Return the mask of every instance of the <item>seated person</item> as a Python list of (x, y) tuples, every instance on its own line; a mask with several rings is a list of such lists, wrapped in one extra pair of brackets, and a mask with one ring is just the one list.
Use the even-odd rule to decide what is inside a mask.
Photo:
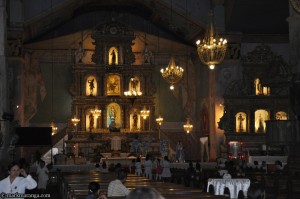
[(156, 189), (149, 187), (137, 187), (135, 190), (131, 191), (129, 195), (125, 198), (128, 199), (164, 199), (164, 198)]
[(260, 183), (256, 181), (256, 182), (251, 183), (249, 188), (247, 192), (247, 199), (263, 199), (264, 197), (265, 188), (264, 188), (263, 184)]
[(127, 196), (129, 194), (129, 190), (125, 186), (123, 183), (126, 179), (127, 177), (127, 173), (125, 171), (121, 170), (120, 169), (117, 173), (117, 179), (114, 180), (109, 183), (108, 188), (108, 197), (118, 197)]
[(89, 191), (88, 192), (88, 197), (87, 195), (85, 199), (107, 199), (106, 195), (100, 192), (100, 187), (99, 183), (95, 182), (90, 182), (88, 186)]

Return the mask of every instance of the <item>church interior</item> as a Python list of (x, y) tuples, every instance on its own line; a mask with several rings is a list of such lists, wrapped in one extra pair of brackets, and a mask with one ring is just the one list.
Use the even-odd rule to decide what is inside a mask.
[[(90, 169), (104, 160), (109, 164), (131, 165), (133, 159), (140, 157), (143, 161), (147, 155), (156, 158), (168, 157), (172, 165), (172, 181), (176, 181), (189, 164), (199, 162), (204, 171), (197, 183), (192, 182), (199, 196), (184, 196), (188, 198), (205, 198), (204, 192), (211, 196), (224, 194), (210, 191), (209, 184), (215, 170), (222, 168), (222, 164), (230, 161), (237, 165), (244, 163), (247, 167), (266, 168), (261, 174), (249, 173), (249, 185), (258, 180), (265, 186), (267, 198), (300, 198), (300, 156), (298, 152), (300, 148), (300, 1), (296, 0), (273, 1), (269, 0), (138, 0), (127, 1), (113, 0), (108, 1), (86, 0), (9, 0), (0, 0), (0, 164), (2, 173), (10, 162), (23, 158), (31, 164), (39, 157), (52, 167), (63, 171), (76, 168)], [(181, 197), (147, 181), (169, 199)], [(277, 167), (279, 162), (285, 166), (279, 177), (270, 177)], [(76, 191), (62, 194), (62, 198), (73, 196), (79, 198)], [(138, 181), (146, 180), (135, 176), (129, 177)], [(230, 198), (237, 198), (237, 194), (229, 192)], [(61, 176), (53, 172), (56, 179)]]

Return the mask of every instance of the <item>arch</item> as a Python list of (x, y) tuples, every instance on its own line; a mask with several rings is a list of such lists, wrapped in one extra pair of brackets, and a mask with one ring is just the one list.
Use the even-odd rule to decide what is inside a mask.
[(266, 125), (265, 121), (268, 120), (269, 120), (269, 112), (267, 110), (261, 109), (259, 109), (255, 111), (255, 132), (258, 133), (265, 133)]
[(86, 96), (96, 96), (98, 92), (98, 88), (97, 79), (95, 76), (91, 75), (87, 77), (86, 80), (86, 87), (85, 85), (86, 92)]
[(247, 130), (247, 114), (244, 112), (239, 112), (235, 115), (236, 125), (236, 132), (246, 132)]

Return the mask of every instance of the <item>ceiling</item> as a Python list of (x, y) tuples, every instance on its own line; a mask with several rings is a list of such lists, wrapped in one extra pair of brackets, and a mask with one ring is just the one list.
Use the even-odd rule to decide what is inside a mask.
[[(48, 0), (48, 6), (43, 7), (43, 12), (29, 15), (30, 11), (34, 6), (30, 0), (25, 2), (25, 33), (25, 43), (32, 44), (37, 43), (57, 37), (65, 38), (66, 35), (72, 35), (72, 38), (81, 36), (77, 34), (84, 30), (93, 29), (97, 25), (113, 19), (129, 24), (136, 30), (166, 38), (182, 43), (193, 45), (196, 40), (204, 34), (208, 18), (209, 1), (203, 0), (188, 0), (184, 1), (180, 0), (152, 0), (83, 0), (77, 0), (51, 1), (50, 6)], [(232, 34), (253, 35), (284, 35), (288, 36), (288, 24), (287, 19), (289, 15), (289, 0), (212, 0), (215, 6), (215, 19), (217, 28), (219, 22), (223, 20), (224, 27), (220, 33), (228, 35)], [(224, 11), (218, 9), (223, 5)], [(60, 42), (65, 41), (62, 38)]]

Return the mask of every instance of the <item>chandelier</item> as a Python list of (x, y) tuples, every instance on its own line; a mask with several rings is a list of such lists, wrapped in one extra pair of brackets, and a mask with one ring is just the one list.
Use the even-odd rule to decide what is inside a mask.
[(74, 118), (71, 119), (72, 122), (75, 127), (78, 126), (76, 125), (80, 122), (80, 118), (79, 120), (75, 115)]
[(162, 76), (170, 85), (170, 89), (173, 90), (174, 90), (174, 84), (178, 83), (181, 79), (184, 71), (182, 67), (176, 66), (175, 62), (173, 57), (171, 57), (169, 63), (169, 64), (165, 69), (161, 69)]
[(147, 118), (150, 114), (150, 110), (147, 110), (145, 106), (144, 106), (143, 110), (140, 111), (141, 115), (145, 121), (146, 118), (147, 120)]
[(97, 120), (99, 116), (100, 118), (101, 114), (101, 110), (98, 109), (98, 106), (95, 106), (97, 107), (93, 110), (91, 110), (91, 112), (96, 118)]
[(190, 120), (188, 117), (187, 120), (186, 124), (183, 125), (184, 131), (187, 133), (191, 133), (189, 132), (193, 130), (193, 126), (190, 122)]
[(200, 59), (202, 63), (208, 66), (212, 70), (214, 69), (216, 64), (220, 64), (223, 60), (225, 56), (227, 45), (227, 40), (219, 37), (215, 29), (214, 20), (214, 15), (212, 10), (210, 10), (209, 15), (210, 19), (210, 23), (209, 23), (204, 37), (202, 41), (200, 39), (196, 42), (198, 54)]
[(156, 118), (157, 125), (158, 124), (160, 126), (161, 126), (164, 120), (161, 116), (160, 114), (158, 118)]
[(124, 94), (126, 97), (137, 97), (142, 95), (142, 92), (138, 91), (125, 91)]
[(56, 127), (56, 126), (53, 120), (52, 120), (50, 124), (50, 126), (52, 129), (52, 135), (55, 135), (57, 132), (58, 131), (58, 127)]

